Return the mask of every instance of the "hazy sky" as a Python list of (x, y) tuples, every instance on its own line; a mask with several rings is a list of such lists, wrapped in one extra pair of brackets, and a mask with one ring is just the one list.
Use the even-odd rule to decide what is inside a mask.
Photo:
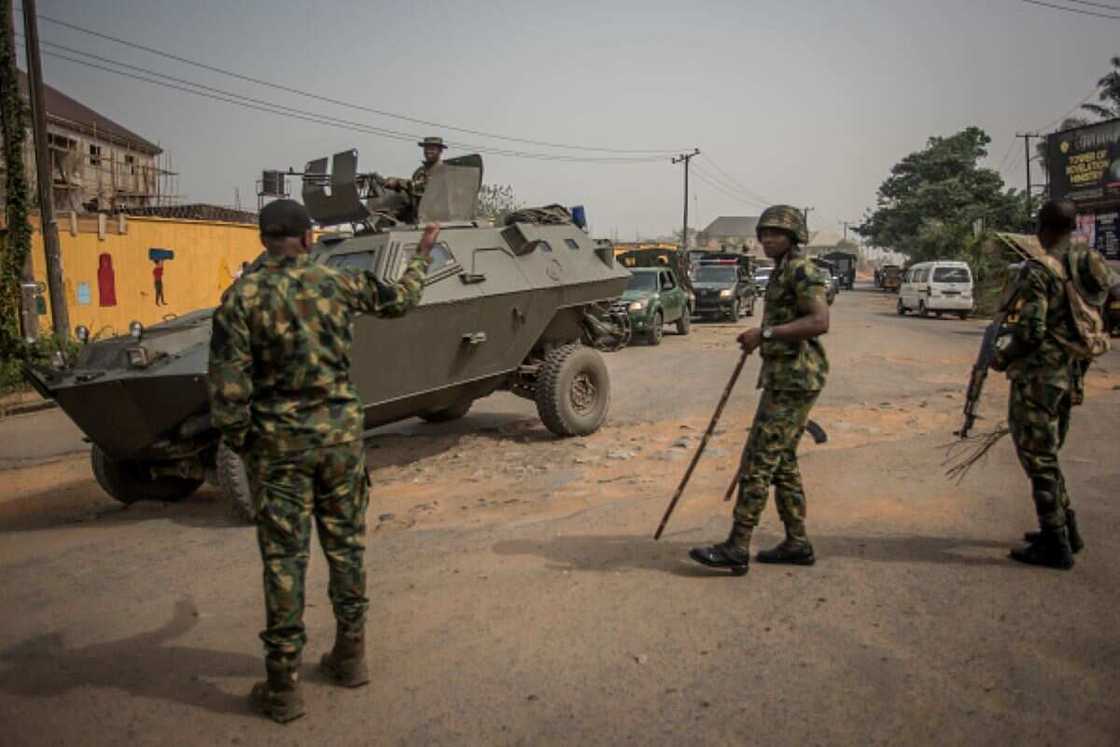
[[(39, 13), (231, 71), (388, 112), (496, 134), (596, 148), (641, 149), (701, 149), (699, 172), (718, 175), (712, 160), (757, 198), (813, 206), (811, 228), (838, 230), (838, 220), (859, 220), (891, 165), (933, 136), (978, 124), (993, 137), (989, 159), (1014, 186), (1024, 186), (1022, 144), (1013, 133), (1046, 127), (1088, 95), (1120, 49), (1120, 22), (1052, 10), (1015, 0), (898, 0), (690, 2), (374, 2), (103, 0), (39, 0)], [(256, 112), (44, 56), (46, 81), (167, 149), (179, 174), (179, 190), (187, 200), (232, 204), (237, 187), (243, 204), (255, 207), (254, 184), (262, 168), (300, 167), (312, 158), (356, 146), (361, 169), (408, 176), (419, 161), (419, 149), (407, 142)], [(585, 204), (595, 233), (624, 239), (670, 232), (681, 220), (681, 169), (664, 158), (641, 164), (563, 163), (487, 155), (485, 181), (510, 184), (525, 203)], [(499, 141), (330, 105), (240, 81), (41, 21), (41, 39), (254, 98), (417, 135), (431, 134), (466, 143), (558, 154), (574, 152)], [(717, 215), (758, 214), (753, 197), (733, 197), (695, 179), (691, 225), (704, 225)]]

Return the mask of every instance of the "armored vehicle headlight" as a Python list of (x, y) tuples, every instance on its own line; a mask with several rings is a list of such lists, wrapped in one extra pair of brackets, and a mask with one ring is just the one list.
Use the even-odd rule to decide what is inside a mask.
[(733, 293), (732, 289), (722, 289), (720, 292), (720, 298), (727, 298), (731, 297)]
[(635, 301), (630, 303), (628, 307), (630, 311), (640, 311), (645, 308), (646, 302), (644, 301)]
[(89, 328), (84, 325), (78, 325), (75, 330), (75, 336), (78, 341), (84, 344), (89, 341), (90, 333)]
[(129, 332), (132, 337), (137, 340), (140, 340), (143, 334), (144, 329), (142, 324), (138, 321), (132, 321), (129, 325)]
[(127, 353), (129, 364), (134, 367), (145, 368), (149, 362), (147, 351), (144, 347), (132, 347), (127, 349)]

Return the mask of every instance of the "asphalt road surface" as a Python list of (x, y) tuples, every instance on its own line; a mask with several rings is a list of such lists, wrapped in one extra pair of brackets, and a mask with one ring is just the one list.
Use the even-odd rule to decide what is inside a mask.
[[(264, 618), (254, 531), (231, 520), (219, 494), (208, 488), (183, 503), (118, 506), (93, 481), (81, 436), (57, 410), (0, 420), (0, 742), (7, 744), (977, 744), (1116, 744), (1120, 739), (1120, 603), (1120, 462), (1120, 352), (1094, 365), (1063, 459), (1088, 546), (1070, 573), (1028, 568), (1007, 561), (1006, 552), (1034, 521), (1027, 485), (1006, 438), (959, 486), (943, 477), (946, 448), (959, 424), (963, 390), (984, 323), (896, 316), (893, 296), (860, 289), (839, 295), (826, 341), (834, 373), (813, 415), (831, 434), (826, 446), (802, 445), (802, 462), (818, 564), (810, 569), (754, 565), (743, 579), (710, 572), (687, 561), (688, 547), (725, 538), (731, 509), (721, 501), (752, 415), (758, 362), (750, 361), (705, 459), (661, 542), (650, 537), (736, 361), (735, 324), (694, 325), (692, 334), (607, 355), (614, 386), (609, 426), (589, 438), (556, 441), (542, 428), (530, 403), (505, 394), (489, 398), (459, 422), (438, 426), (409, 422), (375, 432), (368, 445), (374, 479), (369, 528), (371, 685), (354, 691), (332, 688), (314, 669), (334, 636), (322, 555), (314, 551), (308, 585), (307, 716), (283, 728), (250, 713), (244, 695), (264, 671), (257, 634)], [(998, 424), (1006, 406), (1006, 381), (991, 377), (980, 428)], [(780, 539), (780, 524), (771, 505), (755, 540), (758, 548)]]

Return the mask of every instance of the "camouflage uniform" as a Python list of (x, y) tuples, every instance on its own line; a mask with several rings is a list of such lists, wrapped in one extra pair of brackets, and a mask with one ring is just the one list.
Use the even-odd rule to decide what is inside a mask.
[(363, 560), (368, 484), (361, 436), (364, 410), (350, 379), (353, 318), (361, 312), (386, 317), (400, 316), (419, 302), (429, 258), (414, 257), (398, 283), (386, 286), (369, 273), (346, 273), (312, 262), (307, 254), (296, 257), (266, 257), (257, 271), (246, 275), (229, 289), (214, 316), (209, 375), (212, 420), (231, 449), (245, 456), (258, 510), (258, 539), (263, 562), (267, 626), (262, 633), (270, 666), (288, 666), (298, 660), (306, 639), (302, 617), (312, 515), (330, 568), (329, 596), (341, 631), (361, 631), (368, 604)]
[[(749, 531), (756, 527), (768, 497), (770, 485), (775, 486), (775, 500), (781, 518), (794, 537), (802, 536), (806, 506), (796, 452), (811, 409), (824, 385), (829, 369), (827, 357), (819, 339), (796, 341), (763, 340), (760, 350), (763, 361), (757, 386), (763, 390), (745, 450), (737, 504), (734, 511), (735, 522)], [(786, 324), (802, 316), (805, 305), (814, 300), (824, 301), (828, 280), (820, 269), (794, 247), (781, 260), (773, 272), (766, 293), (762, 328)]]

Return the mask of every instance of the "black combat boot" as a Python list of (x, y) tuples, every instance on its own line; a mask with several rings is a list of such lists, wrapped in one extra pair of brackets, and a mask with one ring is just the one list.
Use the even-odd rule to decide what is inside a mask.
[(738, 576), (745, 575), (749, 569), (749, 547), (752, 530), (738, 523), (733, 523), (731, 533), (725, 542), (706, 547), (694, 547), (689, 552), (690, 558), (705, 566), (730, 570), (733, 575)]
[(340, 622), (336, 629), (336, 637), (333, 649), (322, 657), (320, 667), (323, 673), (339, 685), (350, 688), (358, 687), (367, 684), (370, 679), (366, 663), (364, 635), (364, 629), (348, 633)]
[(1038, 540), (1021, 548), (1013, 549), (1010, 553), (1010, 557), (1019, 562), (1064, 570), (1068, 570), (1073, 567), (1074, 561), (1070, 544), (1068, 531), (1066, 527), (1058, 528), (1044, 528), (1041, 532)]
[(267, 681), (255, 683), (250, 694), (250, 701), (255, 710), (279, 723), (286, 723), (303, 716), (305, 712), (299, 680), (299, 659), (292, 661), (285, 661), (266, 657)]
[[(1066, 521), (1066, 526), (1068, 530), (1069, 539), (1069, 543), (1072, 553), (1077, 554), (1084, 548), (1084, 543), (1082, 537), (1079, 532), (1076, 516), (1076, 512), (1070, 508), (1065, 509)], [(1033, 544), (1038, 542), (1042, 536), (1042, 532), (1038, 531), (1029, 531), (1024, 534), (1024, 540), (1029, 543)]]
[(773, 564), (790, 564), (808, 566), (815, 564), (815, 557), (812, 545), (809, 541), (803, 524), (786, 524), (786, 538), (778, 545), (768, 550), (759, 551), (756, 558), (759, 562)]

